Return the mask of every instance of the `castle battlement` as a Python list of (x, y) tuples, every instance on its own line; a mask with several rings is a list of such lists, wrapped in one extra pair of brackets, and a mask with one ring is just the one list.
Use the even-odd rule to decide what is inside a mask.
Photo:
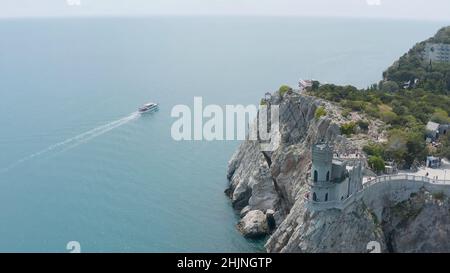
[(311, 187), (310, 197), (313, 202), (325, 202), (342, 201), (350, 197), (354, 193), (362, 188), (362, 166), (360, 161), (347, 164), (347, 160), (334, 157), (333, 151), (333, 147), (327, 143), (321, 143), (314, 145), (311, 150), (312, 154), (312, 160), (311, 177), (309, 183)]
[(314, 145), (312, 148), (312, 161), (315, 162), (331, 162), (333, 157), (333, 147), (330, 145), (326, 143), (321, 143)]

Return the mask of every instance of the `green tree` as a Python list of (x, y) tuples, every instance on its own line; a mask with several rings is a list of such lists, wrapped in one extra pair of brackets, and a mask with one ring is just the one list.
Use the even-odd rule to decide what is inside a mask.
[(363, 150), (367, 155), (372, 156), (384, 157), (384, 148), (382, 144), (372, 142), (363, 147)]
[(394, 129), (389, 132), (388, 143), (387, 141), (386, 146), (385, 153), (387, 158), (391, 159), (400, 164), (404, 163), (404, 159), (408, 151), (406, 146), (407, 138), (406, 132), (403, 131), (399, 129)]
[(381, 90), (385, 92), (395, 92), (399, 90), (399, 88), (398, 84), (394, 81), (385, 81), (387, 82), (382, 82), (381, 86)]
[(385, 161), (379, 156), (370, 156), (368, 160), (368, 163), (371, 169), (378, 173), (384, 171), (385, 169)]
[(389, 138), (386, 147), (385, 153), (387, 157), (395, 161), (400, 164), (404, 164), (404, 167), (410, 167), (415, 160), (420, 161), (424, 161), (428, 151), (426, 144), (424, 140), (424, 136), (423, 127), (408, 130), (400, 129), (394, 129), (389, 132)]
[(448, 158), (446, 159), (450, 160), (450, 133), (449, 131), (446, 135), (442, 136), (441, 137), (441, 146), (437, 154), (438, 156)]
[(312, 81), (312, 84), (311, 89), (314, 91), (318, 90), (320, 85), (320, 82), (318, 81), (314, 81), (316, 80)]
[(424, 140), (424, 134), (421, 132), (411, 132), (408, 136), (406, 144), (407, 149), (407, 153), (405, 157), (405, 161), (408, 167), (412, 165), (415, 160), (420, 161), (426, 160), (425, 159), (428, 154), (428, 150), (426, 144)]
[(445, 124), (450, 123), (450, 119), (447, 112), (446, 111), (441, 109), (437, 109), (433, 114), (431, 118), (432, 121), (442, 124)]

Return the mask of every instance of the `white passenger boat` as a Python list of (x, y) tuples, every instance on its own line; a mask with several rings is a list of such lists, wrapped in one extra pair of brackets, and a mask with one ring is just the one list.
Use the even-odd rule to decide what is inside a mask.
[(139, 113), (143, 113), (152, 112), (158, 110), (159, 106), (157, 103), (149, 102), (151, 103), (148, 103), (144, 105), (138, 109)]

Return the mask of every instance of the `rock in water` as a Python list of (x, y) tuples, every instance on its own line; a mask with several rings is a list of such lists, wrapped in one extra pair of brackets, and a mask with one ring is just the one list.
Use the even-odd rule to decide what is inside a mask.
[(256, 238), (264, 236), (268, 234), (269, 230), (267, 221), (266, 216), (262, 211), (258, 210), (252, 210), (247, 213), (239, 222), (237, 225), (238, 230), (246, 237), (251, 238)]

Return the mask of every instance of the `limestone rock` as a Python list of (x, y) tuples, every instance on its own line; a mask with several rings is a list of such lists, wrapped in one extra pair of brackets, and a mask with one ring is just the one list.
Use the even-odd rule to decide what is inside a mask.
[(294, 206), (291, 213), (266, 243), (267, 252), (303, 252), (307, 253), (328, 252), (363, 252), (368, 252), (367, 246), (372, 240), (380, 243), (381, 251), (385, 251), (387, 247), (383, 237), (383, 233), (374, 216), (365, 207), (360, 201), (344, 211), (334, 209), (325, 211), (313, 212), (306, 210), (304, 206), (299, 203)]
[[(240, 211), (241, 219), (236, 227), (247, 237), (256, 237), (272, 233), (265, 246), (268, 252), (368, 252), (368, 244), (375, 241), (383, 252), (450, 252), (450, 202), (448, 197), (432, 194), (425, 190), (411, 195), (401, 187), (391, 194), (389, 187), (383, 195), (359, 200), (342, 210), (333, 209), (321, 211), (310, 211), (305, 204), (305, 195), (309, 189), (307, 182), (310, 175), (311, 159), (310, 149), (313, 144), (321, 140), (333, 141), (335, 152), (343, 154), (350, 150), (360, 153), (365, 141), (370, 139), (372, 135), (355, 136), (350, 139), (341, 136), (339, 130), (340, 124), (348, 121), (340, 115), (340, 109), (329, 102), (309, 96), (292, 93), (281, 96), (275, 94), (269, 103), (280, 105), (280, 137), (274, 151), (262, 153), (258, 141), (245, 140), (229, 161), (227, 174), (229, 186), (226, 192), (231, 199), (234, 208)], [(318, 119), (313, 116), (318, 106), (326, 107), (327, 115)], [(383, 125), (378, 121), (370, 121), (378, 127)], [(375, 133), (373, 141), (380, 137)], [(370, 208), (376, 206), (375, 211)]]
[(390, 252), (414, 252), (418, 253), (429, 252), (446, 252), (450, 251), (450, 202), (447, 196), (443, 195), (432, 194), (424, 190), (418, 193), (413, 195), (407, 200), (386, 208), (383, 210), (383, 229), (388, 240), (388, 247)]
[(247, 213), (239, 222), (237, 225), (238, 230), (246, 237), (251, 238), (257, 238), (265, 235), (269, 233), (269, 228), (267, 223), (266, 216), (262, 211), (258, 210), (252, 210)]
[(235, 209), (241, 211), (241, 217), (245, 216), (248, 211), (253, 210), (265, 211), (269, 209), (274, 211), (273, 217), (277, 226), (282, 222), (295, 202), (306, 193), (306, 181), (309, 174), (309, 168), (311, 163), (310, 146), (314, 143), (322, 139), (334, 141), (336, 146), (345, 149), (350, 143), (339, 134), (339, 126), (330, 119), (325, 117), (318, 119), (314, 117), (317, 107), (321, 106), (325, 107), (329, 116), (338, 116), (336, 107), (328, 102), (312, 97), (292, 93), (280, 97), (277, 93), (272, 97), (271, 104), (278, 104), (280, 112), (280, 137), (274, 138), (278, 141), (276, 150), (264, 154), (258, 141), (247, 140), (243, 142), (228, 163), (227, 176), (230, 182), (229, 187), (225, 192), (230, 198)]

